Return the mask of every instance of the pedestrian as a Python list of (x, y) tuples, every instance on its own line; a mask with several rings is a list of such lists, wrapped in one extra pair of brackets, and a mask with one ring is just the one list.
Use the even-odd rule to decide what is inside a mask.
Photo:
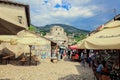
[(64, 49), (60, 48), (59, 52), (60, 52), (61, 59), (63, 59)]
[(90, 68), (91, 66), (91, 58), (89, 57), (87, 58), (87, 62), (89, 66)]
[(81, 62), (83, 67), (85, 67), (85, 59), (84, 52), (82, 52), (81, 55)]
[(70, 59), (70, 50), (68, 50), (68, 59)]
[(97, 74), (98, 80), (102, 80), (102, 71), (104, 67), (105, 69), (106, 61), (103, 60), (98, 66), (96, 70)]

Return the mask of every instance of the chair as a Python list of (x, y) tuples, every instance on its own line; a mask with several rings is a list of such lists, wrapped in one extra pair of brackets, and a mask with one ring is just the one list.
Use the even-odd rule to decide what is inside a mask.
[(36, 65), (40, 62), (40, 58), (39, 60), (38, 56), (34, 55), (33, 57), (32, 55), (32, 58)]
[(25, 63), (26, 61), (27, 63), (27, 61), (26, 57), (21, 57), (23, 58), (19, 61), (22, 63), (23, 66)]
[[(12, 54), (6, 54), (2, 56), (2, 60), (6, 60), (6, 64), (10, 63), (11, 58), (15, 56)], [(2, 64), (2, 61), (1, 62)]]

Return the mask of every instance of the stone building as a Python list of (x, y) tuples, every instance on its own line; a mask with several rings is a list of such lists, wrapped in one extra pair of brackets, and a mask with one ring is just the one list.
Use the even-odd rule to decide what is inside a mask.
[(74, 38), (74, 34), (69, 34), (68, 37), (68, 45), (71, 45), (76, 42)]
[[(0, 37), (5, 36), (3, 35), (7, 36), (5, 35), (10, 36), (19, 36), (21, 35), (17, 34), (23, 30), (27, 30), (30, 25), (30, 20), (29, 9), (29, 5), (27, 5), (23, 4), (10, 1), (6, 0), (0, 0)], [(0, 49), (0, 51), (2, 51), (0, 54), (4, 53), (5, 50), (5, 53), (7, 49), (8, 52), (6, 53), (10, 53), (13, 52), (14, 54), (15, 52), (16, 56), (18, 56), (22, 53), (26, 51), (24, 51), (25, 46), (23, 45), (18, 45), (20, 44), (15, 45), (11, 45), (10, 43), (5, 42), (1, 42)], [(25, 33), (21, 34), (24, 35), (24, 34)], [(8, 51), (12, 51), (10, 52)]]
[(28, 29), (28, 26), (30, 26), (30, 18), (29, 9), (29, 5), (27, 5), (19, 3), (9, 1), (5, 0), (0, 0), (0, 28), (1, 32), (0, 30), (0, 35), (11, 35), (18, 34), (16, 33), (24, 29)]
[(25, 37), (36, 37), (40, 39), (40, 41), (38, 42), (44, 43), (42, 42), (46, 43), (46, 44), (39, 46), (35, 46), (35, 50), (34, 48), (33, 53), (37, 53), (34, 51), (37, 50), (40, 55), (41, 55), (41, 54), (45, 56), (45, 58), (50, 58), (51, 56), (51, 52), (52, 46), (55, 46), (55, 43), (48, 39), (46, 39), (46, 38), (29, 31), (28, 29), (30, 25), (30, 18), (29, 9), (29, 5), (13, 2), (5, 0), (0, 0), (0, 44), (1, 42), (0, 49), (0, 54), (5, 53), (2, 51), (8, 52), (6, 53), (10, 53), (13, 52), (16, 56), (17, 57), (21, 55), (23, 53), (29, 53), (30, 51), (29, 44), (25, 44), (27, 45), (16, 43), (18, 44), (13, 45), (9, 43), (1, 41), (2, 36), (6, 35), (9, 36), (16, 36), (20, 38)]
[(50, 33), (47, 33), (45, 37), (49, 39), (54, 41), (55, 42), (59, 45), (63, 45), (67, 47), (68, 45), (68, 38), (66, 33), (62, 27), (58, 26), (54, 26), (50, 29)]

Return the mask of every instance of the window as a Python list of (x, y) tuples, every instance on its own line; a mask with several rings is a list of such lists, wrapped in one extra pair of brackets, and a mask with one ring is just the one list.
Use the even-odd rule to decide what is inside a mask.
[(22, 16), (18, 16), (18, 20), (21, 25), (22, 23)]

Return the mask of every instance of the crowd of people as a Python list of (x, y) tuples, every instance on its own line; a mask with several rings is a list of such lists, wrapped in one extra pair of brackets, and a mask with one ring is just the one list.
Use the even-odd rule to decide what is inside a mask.
[(59, 60), (65, 59), (64, 58), (67, 54), (68, 59), (72, 61), (77, 61), (81, 63), (81, 67), (86, 67), (86, 65), (90, 65), (88, 66), (93, 69), (94, 74), (97, 79), (98, 80), (120, 80), (120, 73), (119, 64), (120, 66), (119, 61), (119, 55), (120, 51), (118, 50), (86, 50), (80, 49), (82, 50), (78, 49), (80, 50), (75, 49), (77, 50), (73, 49), (75, 50), (67, 49), (69, 50), (57, 47), (57, 49), (54, 49), (56, 50), (52, 52), (56, 54), (55, 55), (53, 54), (52, 56), (57, 56), (55, 57)]
[(65, 59), (63, 58), (67, 55), (67, 51), (65, 47), (64, 48), (60, 48), (58, 45), (56, 48), (52, 50), (52, 56), (51, 54), (52, 58), (53, 60), (53, 58), (58, 60), (59, 61), (63, 59)]
[[(119, 50), (111, 53), (112, 54), (114, 54), (115, 55), (115, 58), (113, 58), (114, 56), (110, 56), (109, 52), (111, 52), (109, 49), (107, 53), (107, 50), (87, 50), (89, 51), (85, 50), (69, 50), (68, 53), (68, 58), (72, 60), (73, 61), (75, 60), (73, 59), (77, 59), (77, 61), (81, 62), (81, 66), (83, 67), (87, 67), (86, 66), (87, 63), (91, 69), (92, 67), (95, 76), (97, 79), (98, 80), (120, 80), (119, 76), (120, 77), (119, 61), (119, 57), (118, 56), (120, 51)], [(73, 58), (76, 57), (77, 54), (77, 58)]]

